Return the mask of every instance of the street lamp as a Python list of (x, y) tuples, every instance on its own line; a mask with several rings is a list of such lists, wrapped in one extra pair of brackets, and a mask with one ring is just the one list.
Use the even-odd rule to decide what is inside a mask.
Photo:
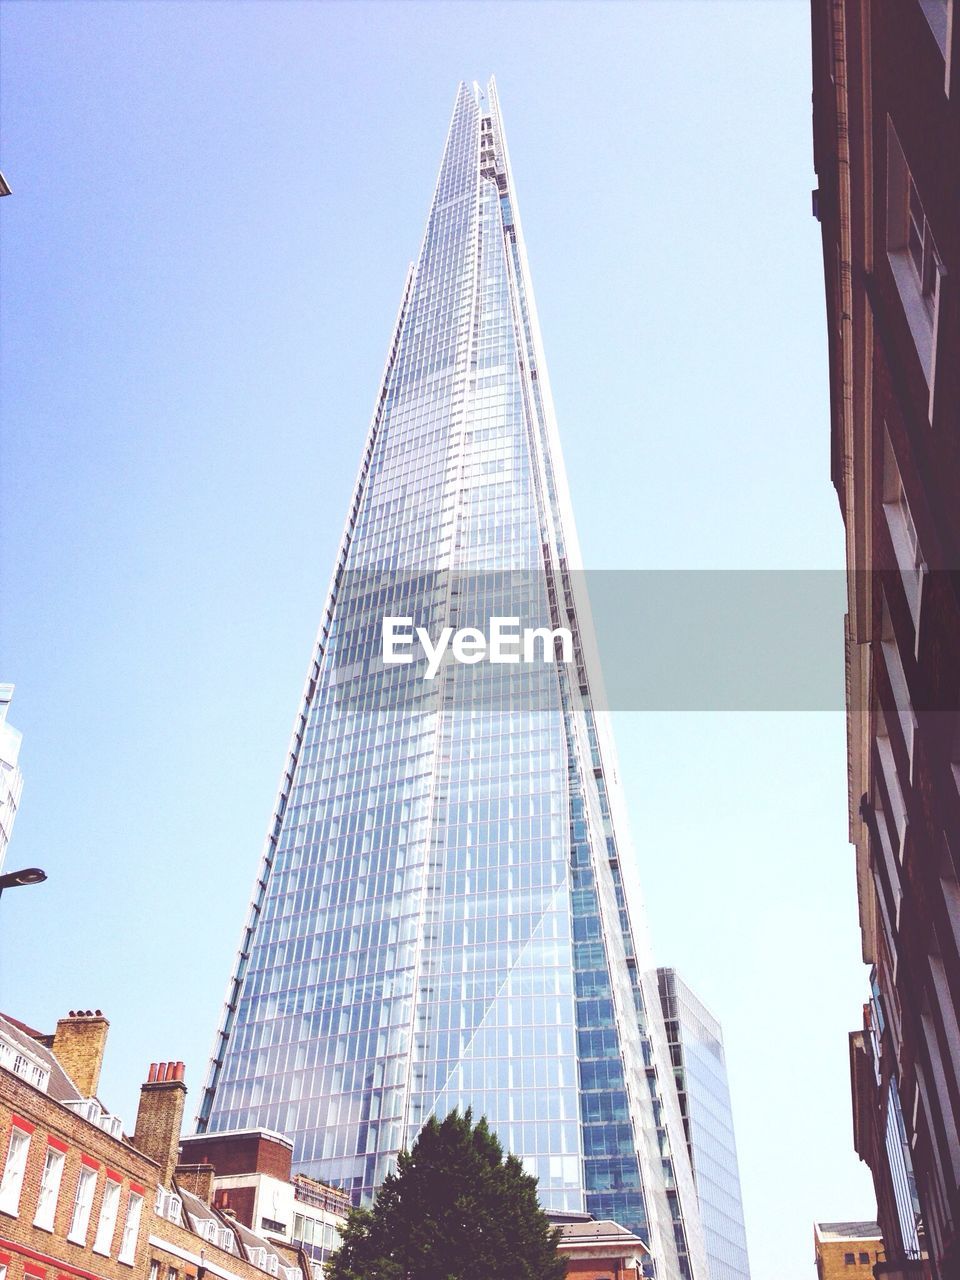
[(33, 867), (0, 875), (0, 895), (6, 888), (37, 884), (41, 883), (47, 879), (46, 872), (39, 868)]

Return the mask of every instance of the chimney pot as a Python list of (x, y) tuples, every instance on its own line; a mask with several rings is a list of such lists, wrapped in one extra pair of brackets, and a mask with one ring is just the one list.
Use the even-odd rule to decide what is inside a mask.
[[(179, 1160), (180, 1136), (186, 1090), (182, 1081), (178, 1081), (175, 1072), (177, 1065), (174, 1061), (151, 1064), (148, 1080), (143, 1084), (133, 1140), (133, 1146), (160, 1165), (160, 1183), (168, 1187)], [(170, 1088), (155, 1088), (161, 1084), (175, 1086)]]

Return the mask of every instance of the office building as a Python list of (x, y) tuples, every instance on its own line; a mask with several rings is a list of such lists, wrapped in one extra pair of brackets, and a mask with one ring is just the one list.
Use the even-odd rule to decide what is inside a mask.
[(2, 871), (18, 808), (23, 784), (22, 774), (19, 767), (19, 755), (22, 735), (6, 720), (15, 687), (11, 684), (0, 684), (0, 871)]
[[(575, 535), (500, 109), (492, 81), (486, 91), (460, 86), (420, 253), (408, 276), (315, 649), (311, 660), (198, 1118), (199, 1133), (267, 1128), (293, 1139), (293, 1168), (367, 1202), (428, 1117), (471, 1106), (538, 1178), (543, 1206), (617, 1222), (650, 1248), (642, 1267), (662, 1280), (707, 1274), (703, 1238), (655, 979), (643, 937), (611, 742), (599, 711)], [(514, 619), (525, 634), (541, 633), (541, 648), (508, 664), (451, 659), (431, 677), (424, 659), (389, 661), (384, 627), (401, 618), (435, 640), (442, 628), (492, 630), (494, 618)]]
[(313, 1262), (323, 1264), (340, 1244), (340, 1230), (350, 1209), (350, 1199), (344, 1192), (292, 1171), (292, 1143), (285, 1136), (260, 1129), (187, 1136), (180, 1140), (180, 1163), (212, 1170), (212, 1205), (254, 1230), (298, 1244)]
[(813, 148), (819, 186), (814, 198), (823, 244), (830, 382), (832, 475), (845, 525), (849, 591), (845, 638), (850, 839), (855, 848), (863, 961), (871, 968), (868, 1021), (852, 1041), (858, 1151), (871, 1163), (889, 1269), (946, 1280), (960, 1274), (960, 600), (960, 191), (956, 176), (960, 145), (960, 28), (955, 0), (813, 0)]
[(749, 1280), (750, 1275), (733, 1120), (722, 1035), (720, 1024), (672, 968), (661, 968), (656, 972), (689, 1156), (697, 1192), (709, 1270), (709, 1280)]

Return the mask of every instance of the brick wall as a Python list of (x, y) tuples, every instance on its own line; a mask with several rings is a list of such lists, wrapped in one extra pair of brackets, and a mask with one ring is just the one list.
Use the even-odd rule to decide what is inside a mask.
[(219, 1135), (215, 1133), (186, 1137), (182, 1143), (182, 1158), (185, 1163), (199, 1162), (213, 1164), (219, 1177), (258, 1173), (267, 1174), (281, 1181), (291, 1181), (292, 1150), (289, 1144), (275, 1140), (261, 1133), (254, 1132), (249, 1134)]
[(98, 1011), (94, 1012), (72, 1013), (66, 1018), (59, 1020), (52, 1044), (52, 1049), (61, 1065), (84, 1098), (96, 1095), (110, 1022)]
[[(144, 1273), (146, 1224), (157, 1186), (157, 1166), (122, 1140), (115, 1139), (5, 1070), (0, 1068), (0, 1155), (5, 1164), (14, 1123), (30, 1136), (24, 1180), (15, 1214), (0, 1212), (0, 1252), (8, 1257), (7, 1280), (55, 1280), (62, 1276), (81, 1280), (93, 1276), (109, 1280), (129, 1280)], [(50, 1148), (63, 1154), (64, 1162), (52, 1231), (34, 1225), (44, 1165)], [(83, 1243), (67, 1240), (82, 1168), (95, 1173), (91, 1211)], [(118, 1255), (130, 1193), (144, 1195), (144, 1204), (138, 1242), (131, 1266), (119, 1261)], [(108, 1181), (120, 1187), (117, 1216), (108, 1246), (109, 1256), (92, 1251)]]

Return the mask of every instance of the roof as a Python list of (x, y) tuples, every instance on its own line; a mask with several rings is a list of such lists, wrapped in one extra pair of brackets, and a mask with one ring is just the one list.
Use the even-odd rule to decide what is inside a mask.
[(292, 1139), (276, 1131), (261, 1127), (244, 1128), (221, 1130), (212, 1130), (182, 1136), (181, 1142), (185, 1144), (207, 1143), (245, 1137), (257, 1137), (281, 1144), (292, 1149), (293, 1143)]
[(218, 1227), (225, 1226), (239, 1240), (248, 1255), (253, 1249), (264, 1249), (268, 1255), (276, 1255), (280, 1267), (296, 1267), (296, 1262), (289, 1254), (276, 1246), (272, 1241), (258, 1234), (233, 1217), (223, 1215), (193, 1193), (184, 1189), (177, 1183), (176, 1190), (181, 1200), (181, 1223), (196, 1234), (201, 1234), (200, 1222), (215, 1220)]
[(215, 1220), (218, 1226), (223, 1225), (217, 1214), (201, 1199), (192, 1193), (184, 1189), (177, 1182), (177, 1193), (181, 1198), (183, 1225), (196, 1232), (201, 1221)]
[(814, 1224), (816, 1233), (822, 1240), (882, 1240), (882, 1233), (877, 1221), (841, 1221), (839, 1222), (818, 1222)]
[(625, 1228), (610, 1220), (567, 1221), (559, 1224), (560, 1234), (559, 1246), (562, 1250), (600, 1247), (623, 1252), (649, 1252), (643, 1241)]
[(258, 1234), (237, 1219), (228, 1219), (230, 1226), (239, 1238), (248, 1254), (253, 1249), (265, 1249), (267, 1253), (276, 1255), (281, 1265), (286, 1266), (291, 1265), (290, 1254), (286, 1254), (268, 1239)]
[(49, 1070), (49, 1078), (46, 1095), (60, 1103), (79, 1100), (82, 1095), (62, 1067), (54, 1054), (40, 1039), (41, 1033), (33, 1031), (24, 1024), (8, 1015), (0, 1014), (0, 1031), (15, 1045), (42, 1062)]

